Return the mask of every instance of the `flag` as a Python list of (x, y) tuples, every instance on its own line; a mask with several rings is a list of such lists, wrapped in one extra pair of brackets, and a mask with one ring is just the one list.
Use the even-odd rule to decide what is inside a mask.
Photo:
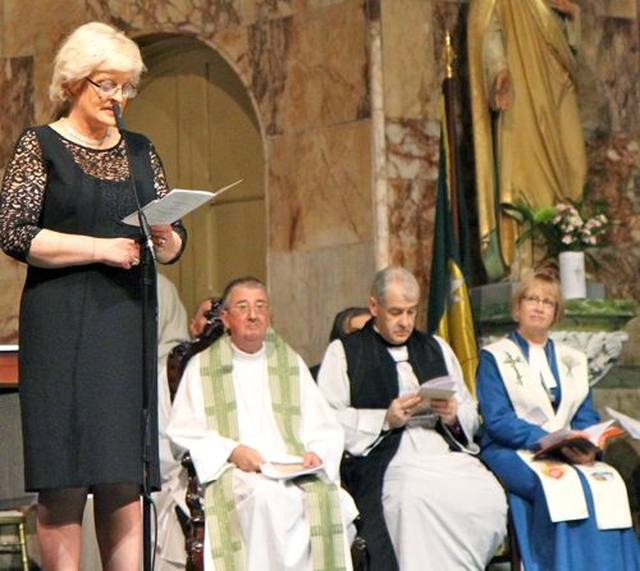
[(441, 134), (435, 225), (428, 306), (427, 327), (430, 333), (439, 335), (451, 346), (461, 365), (465, 382), (471, 393), (475, 398), (475, 374), (478, 361), (478, 355), (472, 311), (467, 285), (468, 259), (466, 244), (467, 228), (463, 195), (460, 190), (457, 162), (455, 152), (450, 152), (455, 146), (449, 137), (448, 119), (445, 104), (443, 106), (442, 136)]

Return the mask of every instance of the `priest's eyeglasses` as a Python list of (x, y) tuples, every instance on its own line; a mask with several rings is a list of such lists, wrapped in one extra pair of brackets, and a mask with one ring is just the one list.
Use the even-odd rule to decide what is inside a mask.
[(527, 295), (522, 298), (524, 302), (537, 305), (541, 303), (545, 308), (554, 309), (557, 304), (555, 300), (550, 298), (541, 298), (536, 295)]
[(86, 76), (85, 80), (98, 89), (98, 93), (105, 98), (109, 98), (114, 96), (118, 89), (120, 89), (123, 97), (127, 99), (132, 99), (137, 95), (138, 91), (137, 87), (131, 83), (118, 84), (114, 81), (110, 79), (107, 79), (97, 82)]
[(264, 314), (268, 313), (269, 309), (269, 304), (264, 301), (258, 301), (252, 305), (248, 303), (241, 302), (230, 308), (229, 307), (229, 312), (240, 316), (245, 316), (249, 314), (253, 310), (257, 314)]

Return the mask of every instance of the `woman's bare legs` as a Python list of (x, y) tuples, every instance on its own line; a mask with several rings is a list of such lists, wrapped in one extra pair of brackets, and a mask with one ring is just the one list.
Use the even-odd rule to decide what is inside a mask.
[(81, 530), (83, 514), (87, 492), (87, 488), (63, 488), (40, 491), (38, 499), (37, 514), (37, 533), (43, 571), (77, 571), (79, 567), (81, 551)]
[(142, 552), (142, 516), (139, 485), (132, 483), (123, 483), (97, 486), (92, 489), (94, 496), (94, 515), (98, 542), (104, 571), (134, 571), (140, 569)]

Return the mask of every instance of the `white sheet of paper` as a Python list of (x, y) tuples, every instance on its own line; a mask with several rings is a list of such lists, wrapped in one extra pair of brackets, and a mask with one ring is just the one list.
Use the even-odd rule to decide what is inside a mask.
[(447, 399), (453, 396), (456, 391), (454, 382), (450, 376), (441, 376), (422, 383), (419, 388), (418, 393), (420, 396), (426, 400), (433, 399)]
[(640, 421), (633, 418), (608, 407), (606, 407), (606, 411), (611, 417), (619, 422), (619, 423), (627, 432), (632, 438), (640, 440)]
[[(154, 200), (145, 205), (142, 209), (150, 226), (155, 225), (171, 224), (202, 205), (243, 181), (245, 179), (240, 179), (214, 192), (199, 190), (175, 189), (171, 191), (161, 199)], [(121, 220), (124, 223), (133, 226), (139, 226), (139, 221), (138, 212), (134, 211)]]

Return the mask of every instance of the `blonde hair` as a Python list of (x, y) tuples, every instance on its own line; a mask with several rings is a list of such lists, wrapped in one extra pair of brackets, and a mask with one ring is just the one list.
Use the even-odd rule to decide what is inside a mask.
[(553, 323), (555, 324), (563, 318), (564, 314), (564, 299), (558, 279), (549, 273), (541, 272), (535, 272), (524, 278), (513, 292), (511, 303), (512, 315), (515, 319), (516, 312), (523, 300), (534, 285), (540, 285), (547, 294), (554, 299), (556, 303)]
[(121, 31), (107, 24), (99, 22), (90, 22), (75, 29), (64, 41), (58, 51), (54, 60), (52, 80), (49, 89), (50, 98), (53, 102), (62, 103), (70, 99), (70, 93), (67, 87), (84, 79), (100, 68), (131, 73), (132, 77), (131, 82), (137, 84), (141, 74), (145, 68), (139, 48), (135, 42), (129, 38)]

